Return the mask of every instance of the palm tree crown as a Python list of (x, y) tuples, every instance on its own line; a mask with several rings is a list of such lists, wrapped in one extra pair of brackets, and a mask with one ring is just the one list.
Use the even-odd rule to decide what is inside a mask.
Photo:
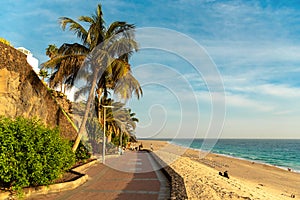
[(50, 79), (50, 86), (54, 87), (60, 84), (67, 84), (72, 87), (73, 85), (79, 70), (87, 56), (100, 45), (105, 47), (105, 48), (113, 59), (111, 62), (105, 62), (102, 58), (102, 63), (105, 63), (102, 67), (105, 68), (97, 84), (99, 95), (106, 91), (107, 89), (111, 89), (122, 98), (125, 99), (131, 98), (131, 94), (134, 93), (139, 98), (142, 94), (142, 90), (139, 83), (132, 74), (128, 61), (133, 52), (138, 50), (138, 46), (133, 33), (135, 25), (117, 21), (112, 23), (107, 29), (105, 26), (101, 5), (99, 4), (97, 7), (96, 13), (91, 16), (81, 16), (78, 18), (79, 22), (89, 23), (89, 29), (87, 30), (79, 23), (72, 19), (67, 17), (63, 17), (59, 18), (62, 29), (65, 30), (69, 25), (69, 30), (75, 33), (82, 42), (82, 44), (75, 43), (73, 44), (63, 44), (56, 52), (54, 57), (52, 52), (53, 46), (49, 45), (46, 54), (50, 56), (50, 60), (43, 64), (45, 67), (52, 68), (56, 68)]

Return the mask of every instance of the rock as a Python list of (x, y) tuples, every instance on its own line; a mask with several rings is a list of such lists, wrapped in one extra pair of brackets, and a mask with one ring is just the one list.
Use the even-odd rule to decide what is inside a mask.
[[(71, 140), (75, 139), (77, 133), (62, 111), (62, 107), (68, 113), (71, 109), (71, 105), (64, 95), (60, 94), (58, 95), (61, 100), (55, 100), (51, 93), (42, 82), (32, 68), (27, 62), (25, 54), (22, 53), (10, 46), (0, 43), (0, 115), (14, 118), (18, 116), (22, 116), (28, 118), (36, 117), (49, 126), (54, 127), (58, 126), (63, 137)], [(61, 106), (57, 103), (57, 101), (60, 102)]]

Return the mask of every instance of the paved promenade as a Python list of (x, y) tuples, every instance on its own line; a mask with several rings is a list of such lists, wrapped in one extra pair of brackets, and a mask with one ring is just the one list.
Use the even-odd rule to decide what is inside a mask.
[(124, 200), (154, 200), (159, 199), (164, 200), (170, 198), (170, 193), (169, 182), (158, 168), (157, 164), (149, 154), (150, 153), (142, 151), (140, 152), (127, 152), (123, 155), (118, 157), (106, 159), (105, 164), (100, 163), (87, 169), (85, 173), (89, 175), (89, 180), (84, 184), (73, 190), (57, 193), (36, 196), (29, 198), (32, 200), (51, 200), (49, 199), (58, 200), (72, 200), (76, 199), (81, 200), (111, 200), (115, 199)]

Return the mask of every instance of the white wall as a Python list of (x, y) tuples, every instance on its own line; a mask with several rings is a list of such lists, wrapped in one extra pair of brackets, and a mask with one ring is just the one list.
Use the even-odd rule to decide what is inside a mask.
[(38, 65), (39, 67), (38, 63), (39, 63), (38, 59), (34, 58), (32, 54), (28, 54), (27, 57), (27, 62), (31, 65), (33, 69), (36, 73), (37, 74), (39, 74), (40, 69), (39, 69)]
[(28, 64), (30, 64), (35, 72), (37, 73), (35, 74), (39, 74), (40, 69), (39, 69), (38, 65), (39, 67), (38, 63), (39, 63), (38, 59), (34, 58), (31, 52), (25, 48), (23, 47), (17, 47), (19, 48), (15, 48), (20, 51), (26, 55), (27, 55), (27, 60)]

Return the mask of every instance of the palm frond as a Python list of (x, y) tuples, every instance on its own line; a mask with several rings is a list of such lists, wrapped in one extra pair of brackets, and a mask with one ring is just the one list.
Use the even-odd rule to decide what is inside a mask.
[(87, 32), (84, 28), (83, 26), (82, 26), (78, 23), (72, 19), (67, 17), (61, 17), (60, 16), (59, 21), (63, 30), (65, 30), (67, 25), (69, 25), (69, 30), (75, 33), (77, 37), (81, 39), (81, 41), (85, 43), (86, 41), (87, 36)]
[(53, 69), (59, 65), (60, 62), (61, 64), (61, 61), (67, 57), (69, 56), (67, 55), (63, 55), (61, 56), (57, 56), (41, 64), (42, 68), (40, 69), (47, 69), (51, 68)]
[(134, 36), (132, 35), (135, 28), (135, 25), (133, 24), (128, 24), (125, 22), (116, 21), (111, 24), (110, 25), (106, 33), (106, 35), (105, 39), (108, 39), (120, 33), (121, 33), (125, 36)]
[(65, 43), (58, 49), (58, 54), (63, 55), (76, 54), (87, 55), (89, 53), (89, 49), (83, 45), (76, 43), (71, 44)]
[(88, 16), (81, 16), (77, 19), (80, 21), (86, 22), (90, 24), (91, 24), (95, 23), (94, 19)]
[(132, 93), (136, 95), (138, 99), (143, 95), (143, 92), (141, 87), (138, 81), (133, 77), (131, 73), (127, 73), (126, 75), (117, 81), (115, 85), (114, 92), (124, 99), (128, 99), (131, 98), (132, 94)]

